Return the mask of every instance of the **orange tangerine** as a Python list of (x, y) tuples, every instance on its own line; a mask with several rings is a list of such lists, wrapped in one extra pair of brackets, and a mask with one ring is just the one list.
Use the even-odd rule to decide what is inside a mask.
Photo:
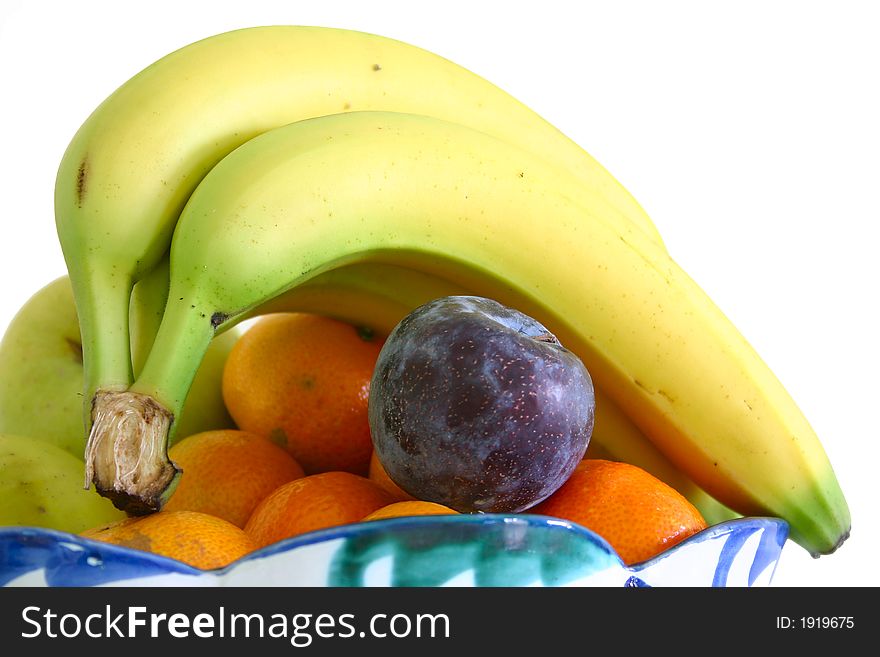
[(264, 316), (241, 336), (229, 355), (223, 373), (223, 398), (238, 428), (265, 436), (285, 446), (308, 474), (339, 470), (366, 476), (372, 448), (367, 412), (370, 380), (383, 340), (370, 332), (331, 318), (305, 313), (284, 313)]
[(417, 499), (407, 493), (396, 484), (389, 476), (379, 460), (375, 450), (371, 457), (369, 467), (368, 478), (393, 495), (398, 501), (411, 501)]
[(572, 475), (555, 493), (528, 512), (561, 518), (583, 525), (605, 538), (628, 565), (646, 560), (675, 545), (690, 536), (706, 528), (706, 522), (694, 506), (676, 490), (640, 468), (630, 464), (597, 459), (586, 459), (579, 464)]
[(367, 478), (345, 472), (327, 472), (298, 479), (283, 485), (273, 492), (258, 505), (245, 527), (245, 531), (259, 547), (314, 530), (357, 522), (374, 511), (393, 502), (394, 498), (389, 493)]
[(192, 435), (175, 444), (169, 451), (169, 457), (182, 468), (183, 473), (176, 489), (164, 507), (166, 511), (186, 510), (206, 513), (226, 520), (242, 528), (259, 502), (283, 483), (304, 476), (303, 469), (285, 449), (256, 434), (235, 430), (215, 430)]
[(417, 501), (406, 501), (396, 502), (381, 508), (371, 513), (363, 518), (364, 521), (376, 520), (388, 518), (418, 516), (427, 515), (456, 515), (458, 512), (446, 506), (431, 502)]
[(211, 569), (223, 567), (252, 551), (256, 547), (242, 529), (224, 520), (202, 513), (187, 511), (162, 511), (148, 516), (127, 519), (81, 532), (84, 537), (172, 558), (202, 569)]

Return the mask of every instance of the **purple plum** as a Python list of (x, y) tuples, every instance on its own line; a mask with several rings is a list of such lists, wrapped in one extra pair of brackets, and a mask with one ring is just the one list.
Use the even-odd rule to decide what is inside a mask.
[(455, 296), (437, 299), (414, 310), (393, 329), (380, 352), (370, 386), (369, 421), (376, 455), (391, 479), (415, 498), (445, 505), (461, 512), (521, 512), (544, 500), (566, 481), (587, 450), (593, 427), (595, 403), (592, 379), (580, 359), (562, 346), (554, 335), (533, 318), (485, 297)]

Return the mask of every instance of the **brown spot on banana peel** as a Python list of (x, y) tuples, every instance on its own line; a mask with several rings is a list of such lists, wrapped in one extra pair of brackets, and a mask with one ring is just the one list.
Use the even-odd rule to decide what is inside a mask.
[(64, 339), (70, 348), (73, 353), (74, 358), (77, 363), (83, 364), (83, 350), (81, 342), (75, 340), (68, 337)]
[(88, 156), (85, 156), (80, 163), (77, 173), (76, 182), (76, 193), (77, 207), (82, 208), (87, 189), (88, 175)]
[(632, 382), (646, 392), (652, 395), (659, 395), (663, 397), (671, 404), (675, 403), (675, 398), (667, 392), (661, 389), (653, 390), (648, 387), (642, 382), (634, 377)]
[(221, 312), (214, 312), (211, 317), (211, 324), (213, 329), (215, 330), (222, 324), (229, 319), (229, 314)]
[(657, 393), (668, 400), (670, 404), (675, 403), (675, 399), (668, 393), (661, 389), (657, 389)]

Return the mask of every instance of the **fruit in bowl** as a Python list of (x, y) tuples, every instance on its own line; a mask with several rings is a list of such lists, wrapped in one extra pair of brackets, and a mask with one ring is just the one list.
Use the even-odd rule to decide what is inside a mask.
[[(215, 332), (244, 318), (246, 310), (281, 303), (283, 296), (323, 270), (371, 257), (474, 286), (474, 291), (533, 316), (584, 362), (593, 380), (671, 460), (721, 502), (743, 515), (773, 515), (789, 521), (793, 538), (815, 555), (832, 552), (849, 534), (848, 510), (823, 448), (802, 413), (764, 363), (711, 301), (663, 250), (628, 226), (613, 222), (578, 181), (524, 151), (479, 132), (434, 118), (390, 112), (355, 112), (297, 122), (260, 135), (229, 154), (204, 177), (177, 221), (171, 258), (170, 301), (142, 372), (127, 390), (102, 391), (95, 396), (86, 464), (97, 489), (129, 511), (142, 513), (158, 506), (178, 475), (162, 449), (201, 357)], [(550, 213), (555, 224), (536, 241), (532, 226)], [(130, 420), (122, 430), (111, 419), (121, 412)], [(381, 170), (384, 184), (375, 190), (369, 181)], [(589, 276), (572, 275), (574, 263)], [(254, 210), (242, 220), (240, 207)]]
[[(30, 530), (0, 537), (28, 553), (29, 570), (13, 568), (18, 584), (45, 577), (33, 552), (44, 550), (48, 560), (71, 545), (82, 545), (92, 561), (75, 561), (49, 578), (54, 584), (101, 582), (108, 572), (131, 583), (161, 584), (166, 576), (201, 577), (207, 571), (215, 574), (205, 584), (229, 580), (243, 582), (250, 563), (277, 562), (271, 584), (298, 584), (306, 571), (325, 578), (321, 583), (355, 585), (443, 584), (450, 580), (486, 585), (513, 584), (531, 576), (532, 568), (507, 570), (506, 580), (491, 575), (485, 560), (523, 559), (519, 549), (533, 551), (538, 546), (570, 542), (577, 561), (541, 583), (555, 586), (581, 576), (590, 582), (663, 582), (662, 576), (651, 576), (653, 566), (635, 564), (628, 554), (632, 540), (607, 533), (591, 534), (590, 523), (569, 513), (614, 493), (614, 485), (598, 484), (584, 500), (580, 484), (573, 496), (564, 485), (540, 505), (520, 514), (478, 514), (462, 526), (453, 509), (425, 501), (396, 502), (402, 491), (395, 491), (375, 453), (372, 458), (373, 473), (386, 487), (349, 473), (333, 471), (306, 477), (291, 456), (269, 438), (240, 431), (224, 430), (198, 433), (177, 442), (169, 451), (185, 472), (166, 509), (150, 516), (100, 524), (81, 533), (82, 538), (59, 539), (50, 532)], [(630, 507), (615, 499), (613, 512), (630, 518), (630, 530), (659, 537), (653, 556), (686, 534), (664, 535), (674, 517), (669, 512), (634, 514), (637, 503), (657, 500), (644, 493), (652, 485), (672, 490), (645, 472), (639, 488), (630, 486)], [(726, 542), (732, 534), (756, 533), (770, 537), (756, 553), (725, 550), (726, 559), (749, 559), (770, 567), (778, 556), (783, 530), (773, 526), (724, 527), (708, 542)], [(392, 580), (378, 581), (366, 565), (385, 553), (397, 555)], [(300, 359), (291, 357), (275, 374), (283, 379), (301, 370)], [(344, 568), (330, 558), (322, 569), (313, 552), (319, 547), (348, 564)], [(229, 524), (246, 509), (254, 509), (242, 532)], [(567, 483), (569, 489), (579, 484), (579, 472), (588, 464), (607, 461), (583, 460)], [(319, 437), (311, 439), (310, 450), (335, 452), (334, 442), (323, 445)], [(284, 346), (285, 352), (308, 349), (309, 341)], [(276, 339), (255, 330), (253, 338), (268, 345)], [(422, 560), (440, 556), (441, 564), (427, 570)], [(512, 530), (520, 533), (514, 550), (505, 535)], [(421, 516), (441, 515), (426, 526)], [(719, 562), (702, 564), (704, 570), (719, 568)], [(679, 558), (694, 565), (687, 549)], [(125, 560), (123, 568), (110, 567), (118, 560)], [(332, 415), (336, 407), (331, 405), (322, 411)], [(417, 412), (418, 406), (408, 406), (409, 413)], [(615, 481), (618, 491), (628, 487)], [(333, 338), (325, 346), (333, 350)]]
[[(76, 306), (76, 325), (54, 328), (47, 347), (10, 339), (26, 368), (4, 365), (0, 357), (0, 427), (38, 425), (34, 438), (61, 444), (78, 457), (76, 429), (82, 423), (84, 481), (132, 517), (126, 531), (164, 512), (187, 469), (169, 458), (169, 447), (190, 435), (187, 417), (201, 417), (203, 431), (229, 428), (228, 399), (210, 407), (198, 393), (200, 368), (207, 368), (217, 341), (236, 339), (230, 331), (246, 319), (278, 312), (305, 312), (388, 334), (422, 304), (446, 297), (483, 296), (526, 315), (564, 345), (590, 375), (565, 360), (566, 385), (529, 406), (553, 386), (512, 385), (505, 390), (526, 395), (534, 434), (515, 423), (508, 428), (513, 450), (480, 454), (479, 439), (499, 438), (500, 428), (477, 424), (419, 465), (404, 450), (394, 452), (394, 438), (402, 435), (393, 417), (377, 412), (375, 467), (371, 467), (362, 411), (356, 447), (336, 431), (331, 417), (308, 435), (299, 433), (324, 404), (284, 426), (271, 422), (265, 439), (281, 441), (306, 474), (280, 485), (310, 491), (317, 476), (324, 520), (269, 535), (281, 539), (243, 557), (215, 577), (253, 572), (260, 562), (333, 545), (329, 581), (367, 581), (355, 575), (367, 555), (398, 555), (401, 563), (421, 563), (461, 544), (490, 567), (472, 569), (475, 583), (509, 571), (518, 536), (539, 552), (556, 540), (571, 541), (572, 552), (633, 572), (599, 535), (564, 521), (514, 513), (536, 509), (537, 502), (562, 515), (554, 499), (575, 476), (589, 435), (590, 450), (612, 460), (629, 461), (683, 494), (710, 526), (689, 536), (671, 550), (680, 553), (736, 534), (764, 571), (787, 530), (813, 556), (832, 553), (849, 536), (850, 512), (822, 445), (794, 400), (703, 290), (673, 261), (655, 227), (625, 189), (590, 156), (511, 96), (447, 60), (403, 43), (368, 34), (291, 25), (239, 30), (195, 43), (163, 58), (123, 85), (95, 110), (75, 135), (57, 169), (56, 225)], [(460, 514), (353, 522), (402, 496), (435, 498)], [(435, 399), (416, 417), (425, 433), (397, 441), (429, 448), (449, 437), (435, 430), (441, 418)], [(357, 501), (326, 490), (338, 469), (376, 499), (351, 513)], [(51, 530), (22, 530), (17, 536), (42, 554), (67, 549)], [(544, 376), (548, 367), (516, 360), (525, 353), (545, 358), (555, 347), (523, 341), (515, 360), (523, 377)], [(254, 379), (262, 372), (284, 372), (280, 349), (266, 366), (238, 379), (238, 398), (268, 388)], [(72, 544), (104, 563), (129, 549), (77, 538)], [(419, 399), (380, 379), (378, 405), (398, 397), (400, 409), (418, 409)], [(22, 376), (33, 365), (64, 364), (65, 397), (44, 376)], [(481, 397), (471, 375), (469, 388), (443, 390), (462, 410)], [(453, 475), (451, 456), (473, 446), (478, 456)], [(582, 561), (550, 583), (588, 580)], [(450, 563), (431, 571), (435, 584), (458, 576)], [(321, 456), (354, 452), (338, 461), (314, 459), (302, 439)], [(411, 554), (430, 535), (437, 550)], [(333, 350), (298, 363), (330, 363)], [(446, 408), (453, 425), (473, 415)], [(208, 374), (214, 403), (220, 377)], [(541, 553), (541, 572), (554, 556)], [(449, 360), (451, 372), (470, 373)], [(80, 391), (80, 413), (70, 397)], [(509, 495), (502, 482), (521, 486)], [(497, 508), (508, 514), (472, 514)], [(19, 547), (15, 532), (2, 533)]]

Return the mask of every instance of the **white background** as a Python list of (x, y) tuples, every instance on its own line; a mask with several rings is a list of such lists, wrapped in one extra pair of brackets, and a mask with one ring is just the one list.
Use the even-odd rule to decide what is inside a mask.
[(0, 223), (0, 332), (32, 293), (65, 271), (52, 216), (55, 171), (68, 141), (94, 107), (130, 76), (168, 52), (211, 34), (251, 25), (285, 23), (354, 28), (404, 40), (444, 56), (485, 77), (526, 103), (589, 151), (633, 193), (656, 223), (671, 253), (727, 313), (789, 389), (822, 438), (854, 514), (852, 538), (835, 554), (815, 560), (789, 542), (777, 570), (774, 584), (800, 586), (880, 584), (876, 572), (877, 530), (878, 398), (880, 383), (878, 348), (878, 245), (880, 214), (880, 13), (873, 2), (557, 2), (415, 2), (322, 0), (318, 2), (241, 1), (120, 3), (79, 1), (67, 3), (3, 0), (0, 10)]

